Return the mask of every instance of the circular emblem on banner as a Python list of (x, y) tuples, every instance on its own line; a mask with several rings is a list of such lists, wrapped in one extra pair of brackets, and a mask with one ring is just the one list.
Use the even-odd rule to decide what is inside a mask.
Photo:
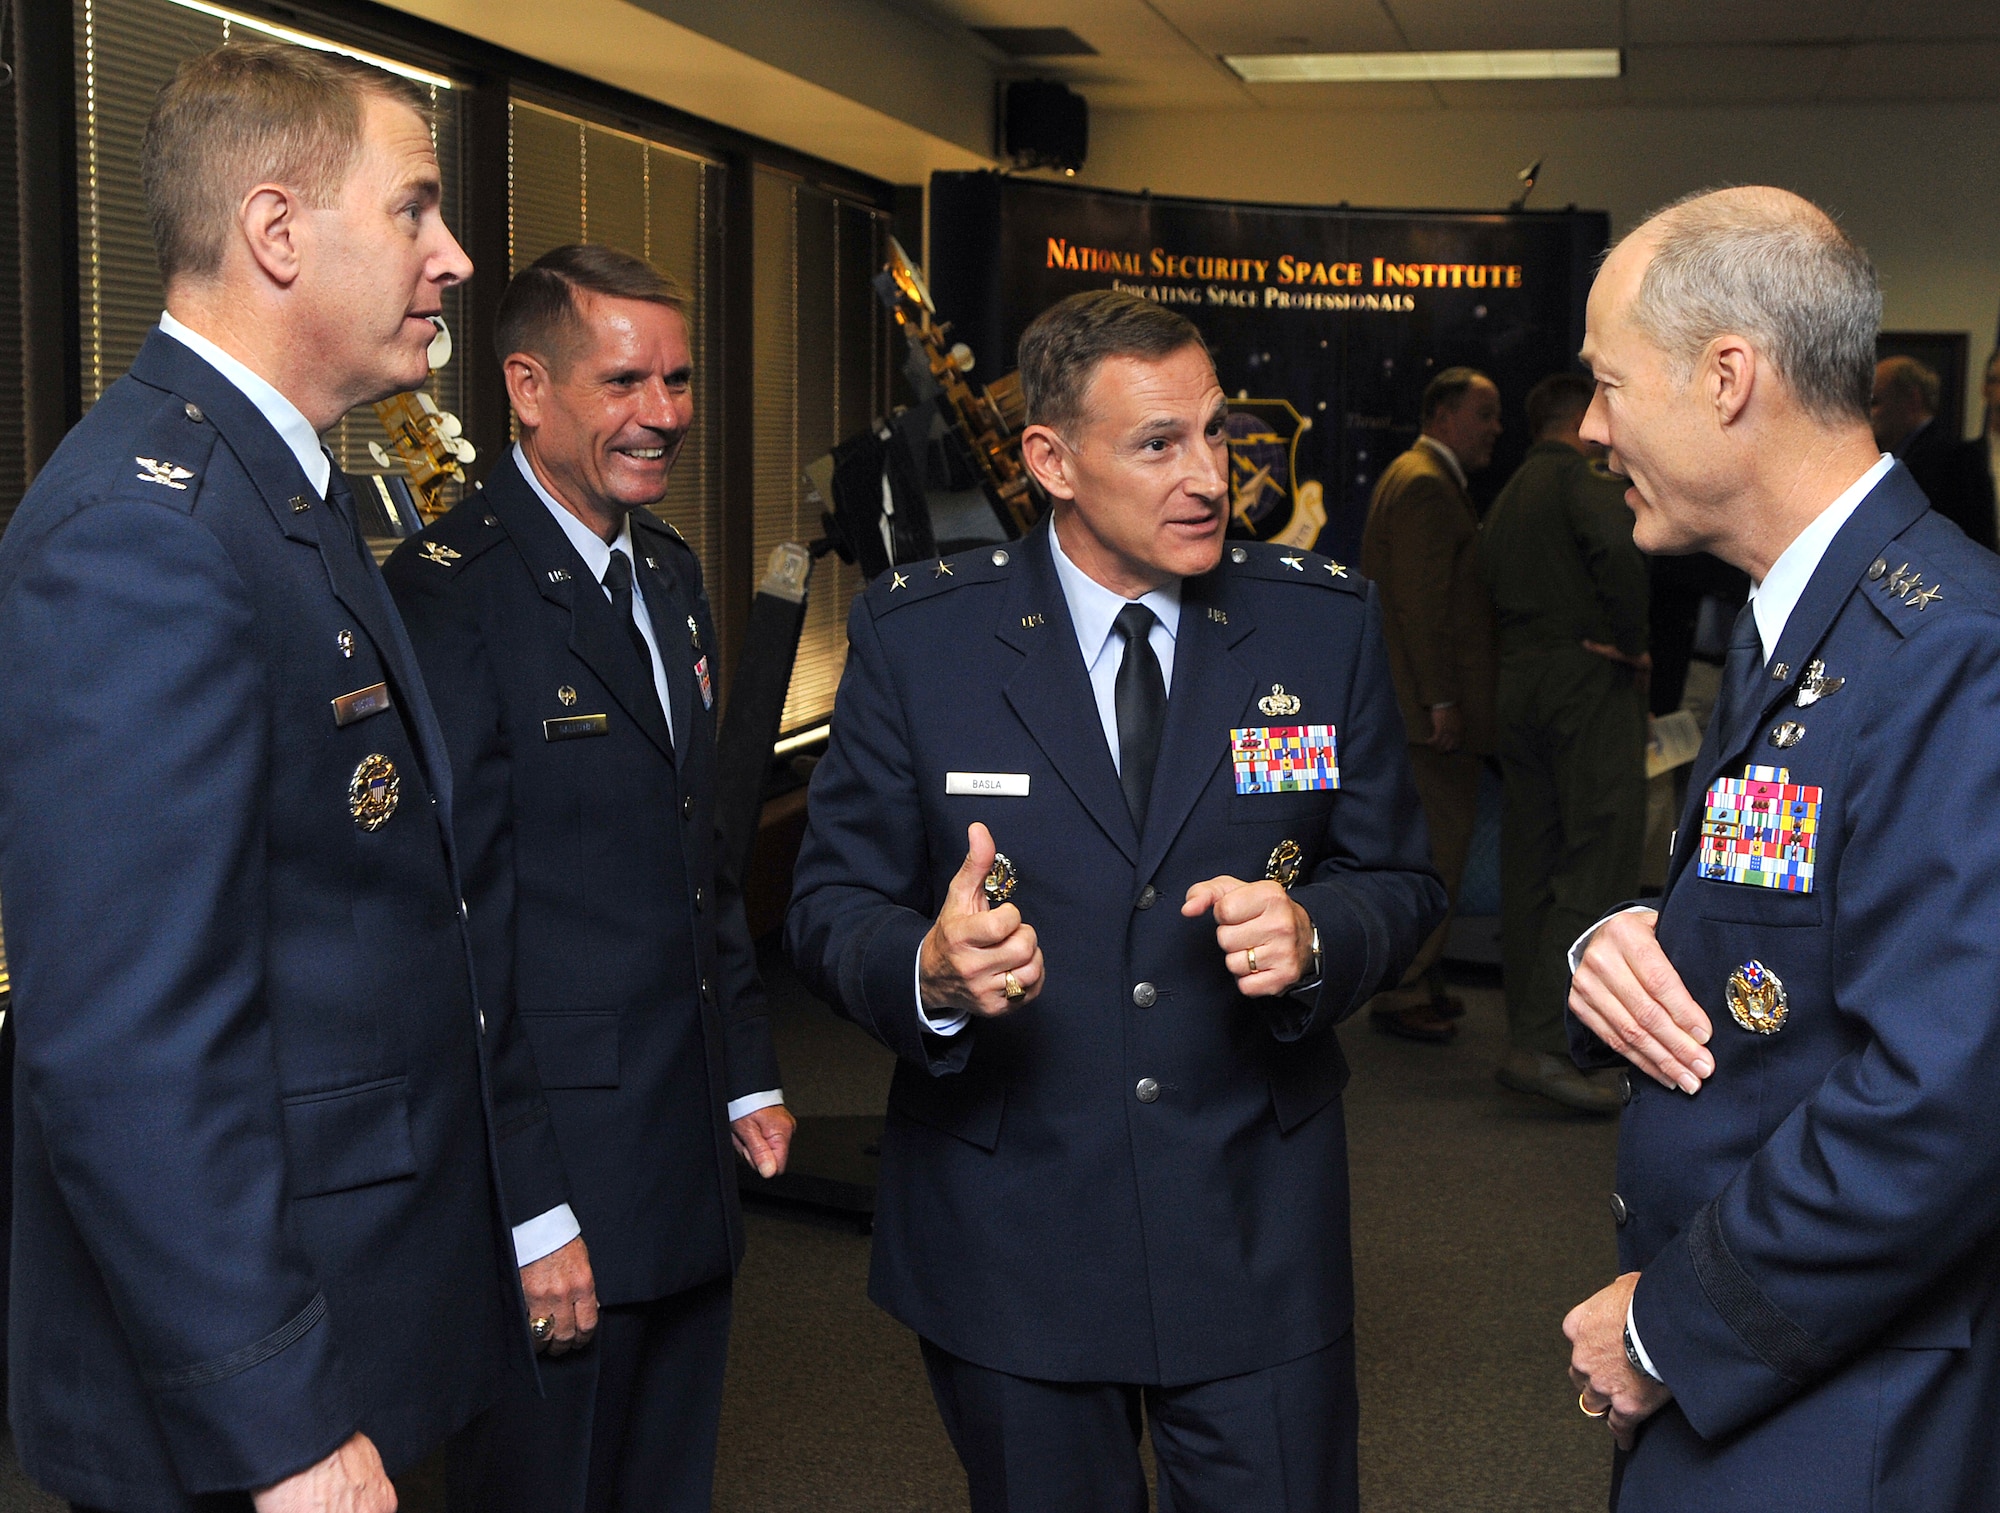
[(1313, 548), (1327, 521), (1322, 483), (1298, 478), (1294, 472), (1299, 438), (1313, 423), (1285, 399), (1231, 399), (1226, 424), (1230, 466), (1232, 527), (1257, 539), (1297, 548)]
[(392, 761), (384, 755), (377, 753), (365, 757), (358, 765), (350, 781), (348, 796), (350, 811), (358, 827), (371, 832), (380, 828), (394, 813), (399, 802), (400, 778)]
[(1744, 1029), (1767, 1036), (1783, 1028), (1788, 1013), (1788, 998), (1785, 987), (1776, 974), (1759, 961), (1751, 960), (1736, 969), (1728, 980), (1725, 996), (1732, 1018)]

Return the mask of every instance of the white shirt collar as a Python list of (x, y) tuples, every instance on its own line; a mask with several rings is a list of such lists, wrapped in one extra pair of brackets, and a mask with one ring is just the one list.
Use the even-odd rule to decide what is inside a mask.
[(1861, 503), (1894, 464), (1896, 458), (1884, 452), (1877, 462), (1805, 527), (1770, 568), (1763, 580), (1752, 588), (1750, 595), (1765, 662), (1773, 655), (1788, 620), (1833, 539)]
[(516, 442), (513, 449), (513, 460), (530, 487), (548, 510), (582, 558), (593, 579), (601, 585), (614, 548), (624, 552), (629, 562), (634, 558), (629, 517), (621, 519), (619, 535), (608, 544), (550, 493), (539, 478), (520, 443)]
[(1444, 462), (1462, 490), (1467, 490), (1469, 486), (1466, 474), (1454, 451), (1446, 444), (1434, 437), (1420, 433), (1417, 440), (1428, 447)]
[(162, 333), (182, 343), (217, 370), (257, 408), (296, 457), (309, 483), (323, 499), (327, 494), (332, 464), (310, 422), (282, 393), (246, 365), (163, 310), (158, 324)]
[[(1116, 616), (1130, 601), (1093, 580), (1064, 554), (1052, 519), (1048, 533), (1053, 561), (1087, 669), (1093, 665), (1115, 627)], [(1170, 637), (1176, 638), (1180, 611), (1181, 580), (1175, 578), (1168, 585), (1144, 594), (1136, 601), (1151, 609)]]

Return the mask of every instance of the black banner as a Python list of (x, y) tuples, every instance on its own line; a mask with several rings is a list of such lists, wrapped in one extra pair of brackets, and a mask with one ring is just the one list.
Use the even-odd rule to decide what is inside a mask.
[(1080, 289), (1119, 286), (1179, 310), (1203, 329), (1231, 404), (1235, 531), (1353, 558), (1375, 478), (1417, 434), (1420, 393), (1435, 372), (1458, 363), (1478, 367), (1500, 386), (1506, 428), (1489, 468), (1472, 480), (1482, 508), (1509, 475), (1528, 446), (1520, 406), (1527, 389), (1549, 373), (1575, 368), (1593, 262), (1609, 238), (1606, 214), (1580, 211), (1470, 213), (1266, 206), (1087, 190), (984, 173), (938, 174), (931, 188), (931, 282), (939, 313), (974, 350), (982, 379), (1012, 368), (1020, 334), (1038, 312)]

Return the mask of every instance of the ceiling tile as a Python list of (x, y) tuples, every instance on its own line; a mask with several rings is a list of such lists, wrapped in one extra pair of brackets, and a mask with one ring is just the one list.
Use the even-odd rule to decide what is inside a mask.
[(1545, 80), (1441, 83), (1434, 86), (1447, 108), (1468, 110), (1523, 109), (1538, 110), (1616, 106), (1627, 101), (1627, 85), (1624, 79), (1593, 80)]
[(1830, 75), (1823, 98), (1843, 102), (1906, 100), (1940, 101), (2000, 99), (2000, 41), (1941, 43), (1864, 43), (1849, 49), (1840, 66)]
[(1506, 5), (1470, 3), (1466, 0), (1386, 0), (1387, 7), (1401, 24), (1411, 47), (1420, 50), (1605, 48), (1621, 46), (1619, 0), (1518, 0)]
[(1787, 42), (1846, 39), (1856, 33), (1870, 0), (1740, 0), (1629, 0), (1627, 46), (1658, 44), (1709, 45), (1751, 42)]
[(1198, 47), (1214, 56), (1284, 52), (1377, 51), (1401, 49), (1405, 43), (1376, 0), (1275, 0), (1255, 5), (1196, 0), (1151, 0), (1151, 4)]
[(1869, 0), (1857, 29), (1859, 37), (1871, 39), (1975, 39), (2000, 40), (2000, 0)]
[(1845, 51), (1835, 46), (1633, 47), (1627, 53), (1627, 97), (1632, 104), (1661, 105), (1702, 104), (1749, 105), (1814, 101)]

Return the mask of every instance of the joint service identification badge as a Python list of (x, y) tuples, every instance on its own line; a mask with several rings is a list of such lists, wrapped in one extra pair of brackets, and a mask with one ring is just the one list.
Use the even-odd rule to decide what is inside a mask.
[(392, 761), (384, 755), (377, 753), (365, 757), (357, 767), (351, 779), (348, 794), (350, 812), (357, 826), (364, 831), (377, 831), (396, 811), (400, 794), (400, 778)]
[(1308, 725), (1237, 728), (1229, 732), (1236, 790), (1237, 794), (1335, 790), (1340, 787), (1335, 726), (1329, 725)]
[(1813, 891), (1815, 851), (1822, 796), (1821, 787), (1791, 784), (1787, 769), (1751, 765), (1742, 779), (1718, 778), (1707, 792), (1697, 860), (1698, 874), (1703, 878), (1804, 893)]
[(1774, 1034), (1784, 1026), (1788, 1011), (1788, 994), (1779, 977), (1762, 963), (1753, 959), (1744, 963), (1731, 974), (1725, 989), (1725, 998), (1732, 1018), (1743, 1029), (1765, 1035)]

